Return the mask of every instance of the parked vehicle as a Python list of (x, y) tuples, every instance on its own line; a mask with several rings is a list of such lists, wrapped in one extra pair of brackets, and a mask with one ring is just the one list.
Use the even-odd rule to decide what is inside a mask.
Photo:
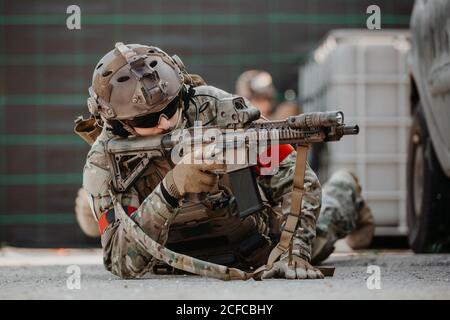
[(411, 86), (410, 107), (412, 118), (412, 124), (409, 136), (407, 171), (407, 218), (409, 230), (409, 239), (410, 245), (415, 252), (450, 252), (450, 246), (450, 0), (420, 0), (415, 2), (410, 24), (412, 37), (412, 47), (408, 61)]

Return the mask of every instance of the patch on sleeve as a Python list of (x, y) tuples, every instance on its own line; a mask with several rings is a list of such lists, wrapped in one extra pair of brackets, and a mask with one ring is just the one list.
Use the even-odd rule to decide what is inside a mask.
[(270, 146), (262, 153), (258, 157), (257, 161), (257, 165), (255, 168), (257, 175), (272, 175), (276, 173), (280, 164), (294, 149), (290, 144), (283, 144), (281, 145), (276, 145)]

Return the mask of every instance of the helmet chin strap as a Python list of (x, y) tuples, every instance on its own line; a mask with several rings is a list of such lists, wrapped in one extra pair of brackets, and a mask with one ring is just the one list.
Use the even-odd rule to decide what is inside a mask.
[(177, 122), (176, 123), (172, 130), (179, 128), (181, 124), (183, 121), (182, 122), (183, 116), (182, 118), (183, 113), (183, 109), (182, 104), (180, 99), (180, 102), (176, 112), (177, 112), (178, 116)]

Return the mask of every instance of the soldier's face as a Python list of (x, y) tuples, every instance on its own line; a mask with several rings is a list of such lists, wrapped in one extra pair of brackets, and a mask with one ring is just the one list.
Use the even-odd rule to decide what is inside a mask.
[(171, 131), (175, 126), (177, 122), (179, 111), (178, 109), (175, 114), (169, 119), (165, 118), (167, 117), (161, 116), (161, 117), (157, 126), (149, 128), (143, 128), (133, 127), (136, 132), (137, 133), (141, 136), (149, 136), (162, 134)]

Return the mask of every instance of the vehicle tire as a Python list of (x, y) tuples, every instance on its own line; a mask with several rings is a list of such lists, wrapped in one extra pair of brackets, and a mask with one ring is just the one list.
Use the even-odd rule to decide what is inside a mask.
[(422, 107), (419, 101), (414, 113), (413, 120), (410, 131), (408, 151), (407, 170), (407, 221), (409, 230), (408, 235), (409, 244), (414, 252), (419, 253), (423, 253), (450, 252), (450, 237), (449, 218), (450, 214), (449, 209), (450, 181), (443, 172), (436, 156), (427, 128)]

